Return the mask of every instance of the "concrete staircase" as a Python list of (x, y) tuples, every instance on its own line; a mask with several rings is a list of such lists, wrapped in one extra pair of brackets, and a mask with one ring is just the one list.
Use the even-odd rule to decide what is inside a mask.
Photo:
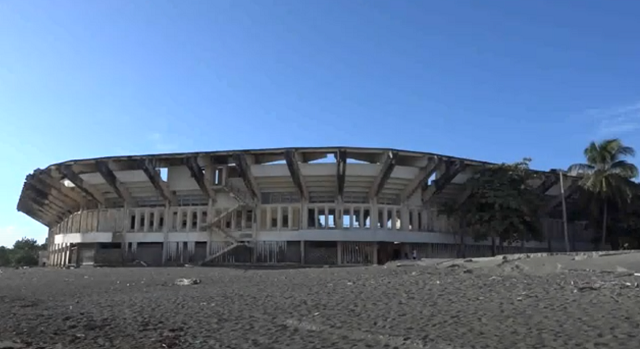
[(206, 263), (229, 252), (240, 245), (251, 247), (247, 242), (238, 240), (229, 232), (223, 227), (218, 225), (219, 222), (239, 209), (248, 206), (254, 207), (255, 201), (245, 190), (241, 189), (239, 185), (232, 180), (228, 180), (226, 185), (222, 188), (226, 191), (237, 201), (237, 204), (223, 212), (202, 226), (201, 225), (201, 230), (221, 233), (228, 240), (232, 242), (232, 244), (222, 250), (207, 256), (201, 264)]

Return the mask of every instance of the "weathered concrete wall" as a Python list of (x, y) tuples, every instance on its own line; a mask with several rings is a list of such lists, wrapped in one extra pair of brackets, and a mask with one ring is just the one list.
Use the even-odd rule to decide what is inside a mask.
[(286, 263), (300, 263), (302, 262), (301, 257), (301, 242), (299, 241), (287, 241), (285, 260)]
[(93, 265), (95, 261), (96, 244), (79, 244), (77, 249), (78, 257), (78, 265)]
[(135, 251), (132, 251), (135, 259), (143, 262), (149, 266), (161, 266), (163, 263), (162, 257), (163, 255), (163, 243), (138, 243)]
[(195, 245), (195, 249), (193, 254), (190, 259), (191, 264), (192, 263), (199, 263), (205, 260), (207, 256), (207, 246), (206, 242), (196, 242)]
[(351, 242), (340, 242), (340, 260), (341, 264), (371, 264), (375, 263), (374, 260), (376, 245), (375, 243)]
[(333, 241), (305, 241), (305, 264), (316, 265), (332, 265), (337, 264), (338, 260), (337, 246), (337, 242)]
[(94, 263), (100, 265), (124, 265), (125, 257), (121, 248), (111, 248), (107, 249), (103, 248), (97, 248), (95, 252)]

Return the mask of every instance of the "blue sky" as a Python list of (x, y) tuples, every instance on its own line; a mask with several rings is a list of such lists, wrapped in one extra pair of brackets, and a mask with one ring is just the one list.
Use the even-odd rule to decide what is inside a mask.
[(44, 239), (46, 228), (15, 210), (25, 175), (40, 167), (68, 159), (123, 154), (291, 146), (349, 145), (406, 148), (499, 162), (531, 156), (537, 169), (564, 167), (579, 160), (587, 141), (617, 136), (640, 150), (640, 21), (640, 1), (563, 0), (532, 1), (298, 0), (82, 1), (0, 0), (0, 148), (2, 195), (0, 199), (0, 244), (8, 245), (23, 235)]

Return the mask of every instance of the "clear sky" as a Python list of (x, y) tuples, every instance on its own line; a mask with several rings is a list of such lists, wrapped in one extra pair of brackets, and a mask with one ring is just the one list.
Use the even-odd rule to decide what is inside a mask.
[(15, 210), (25, 175), (37, 168), (68, 159), (125, 154), (293, 146), (345, 145), (406, 148), (499, 162), (515, 161), (528, 155), (537, 169), (564, 167), (581, 160), (581, 151), (589, 141), (614, 136), (640, 149), (640, 2), (631, 0), (449, 1), (385, 0), (225, 0), (153, 1), (133, 0), (85, 1), (0, 0), (0, 182), (0, 244), (9, 245), (22, 235), (44, 240), (46, 228)]

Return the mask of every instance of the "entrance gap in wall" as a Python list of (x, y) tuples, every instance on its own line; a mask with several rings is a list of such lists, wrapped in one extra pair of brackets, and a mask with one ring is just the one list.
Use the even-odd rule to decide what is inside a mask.
[(168, 179), (168, 168), (159, 168), (158, 171), (159, 169), (161, 179), (166, 182)]
[(437, 174), (435, 172), (427, 179), (426, 184), (427, 185), (431, 185), (436, 178), (437, 176)]

